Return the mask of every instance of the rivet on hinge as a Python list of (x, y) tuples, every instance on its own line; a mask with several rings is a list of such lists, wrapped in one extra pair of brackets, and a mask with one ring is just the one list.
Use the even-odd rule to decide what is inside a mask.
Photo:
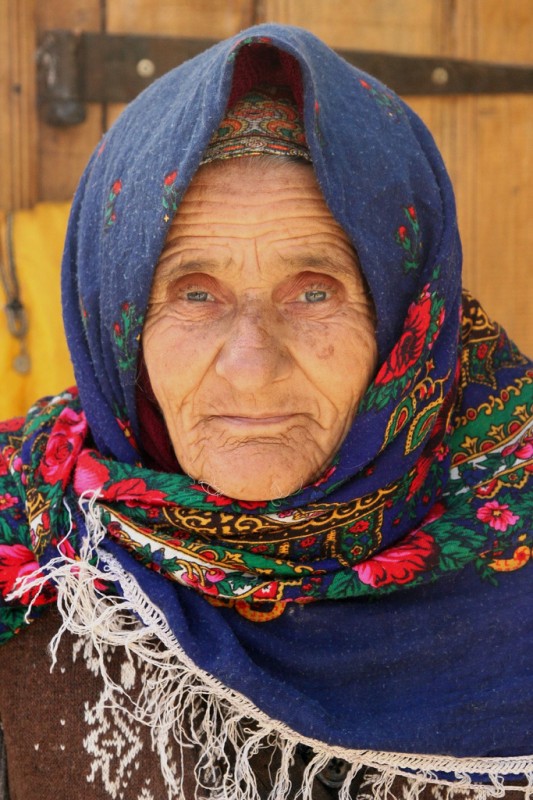
[(137, 63), (136, 68), (137, 73), (140, 77), (147, 78), (152, 77), (155, 73), (156, 69), (155, 65), (153, 61), (147, 58), (143, 58)]
[(438, 86), (443, 86), (447, 84), (449, 80), (449, 74), (448, 70), (443, 67), (436, 67), (432, 72), (431, 77), (432, 83)]

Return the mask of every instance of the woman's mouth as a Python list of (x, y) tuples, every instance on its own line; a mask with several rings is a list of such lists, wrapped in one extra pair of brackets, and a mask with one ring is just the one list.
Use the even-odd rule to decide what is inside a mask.
[(240, 415), (219, 415), (218, 419), (231, 426), (254, 427), (260, 427), (282, 425), (288, 422), (296, 416), (296, 414), (288, 414), (272, 414), (256, 416)]

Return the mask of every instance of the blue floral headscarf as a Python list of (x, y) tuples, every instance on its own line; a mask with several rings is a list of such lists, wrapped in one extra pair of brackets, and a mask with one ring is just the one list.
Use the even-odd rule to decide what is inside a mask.
[[(3, 628), (6, 638), (38, 612), (79, 575), (82, 563), (98, 577), (97, 591), (120, 599), (153, 631), (155, 626), (178, 660), (231, 711), (239, 708), (268, 742), (275, 735), (284, 756), (300, 741), (316, 752), (315, 767), (334, 753), (359, 764), (412, 776), (446, 774), (532, 778), (533, 696), (528, 671), (533, 637), (528, 619), (532, 564), (533, 367), (461, 286), (461, 251), (451, 184), (433, 139), (421, 120), (385, 86), (345, 62), (311, 34), (295, 28), (264, 24), (216, 46), (157, 80), (126, 109), (91, 159), (74, 199), (63, 264), (64, 316), (78, 390), (36, 405), (26, 420), (5, 425), (3, 439), (4, 506), (0, 583), (5, 598)], [(288, 85), (300, 107), (313, 168), (328, 206), (353, 243), (376, 309), (379, 366), (350, 430), (331, 466), (319, 480), (282, 501), (247, 503), (223, 497), (185, 475), (151, 469), (142, 456), (137, 400), (140, 339), (154, 270), (174, 215), (230, 102), (263, 81)], [(17, 593), (19, 575), (30, 575)]]

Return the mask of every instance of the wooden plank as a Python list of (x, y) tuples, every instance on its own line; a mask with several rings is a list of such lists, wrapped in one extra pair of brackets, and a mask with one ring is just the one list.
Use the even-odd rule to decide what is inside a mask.
[(2, 179), (0, 183), (0, 208), (6, 211), (32, 206), (37, 197), (36, 129), (34, 46), (35, 37), (34, 14), (34, 0), (26, 0), (23, 4), (17, 0), (4, 0), (0, 5), (0, 97), (5, 98), (0, 109), (0, 162), (2, 166)]
[[(128, 0), (114, 0), (107, 3), (106, 30), (110, 33), (137, 33), (176, 36), (207, 37), (218, 39), (226, 38), (254, 23), (254, 0), (175, 0), (160, 0), (156, 5), (150, 0), (138, 0), (133, 4)], [(122, 104), (108, 104), (108, 124), (112, 124), (125, 106)]]
[[(452, 175), (456, 189), (459, 219), (463, 236), (464, 258), (464, 281), (492, 315), (500, 321), (523, 350), (533, 355), (533, 327), (530, 322), (533, 296), (530, 286), (533, 228), (530, 223), (530, 210), (533, 205), (533, 184), (531, 171), (533, 160), (533, 98), (509, 95), (500, 97), (469, 97), (452, 101), (455, 107), (448, 123), (456, 129), (447, 135), (454, 143), (449, 155), (453, 162)], [(447, 33), (455, 54), (462, 57), (503, 62), (509, 60), (531, 64), (533, 49), (533, 7), (528, 0), (458, 0), (449, 19)]]
[(486, 306), (504, 325), (510, 334), (529, 354), (533, 354), (533, 293), (531, 285), (533, 242), (533, 227), (530, 222), (533, 199), (531, 167), (533, 152), (533, 107), (529, 99), (513, 96), (490, 102), (476, 99), (474, 112), (476, 128), (475, 145), (470, 176), (472, 200), (467, 206), (460, 209), (461, 221), (466, 220), (471, 234), (465, 245), (465, 281)]
[[(405, 98), (430, 127), (443, 154), (455, 187), (464, 252), (464, 282), (526, 352), (533, 354), (533, 327), (530, 322), (533, 299), (530, 287), (531, 255), (533, 251), (533, 228), (529, 219), (533, 201), (531, 166), (533, 162), (533, 98), (516, 96), (488, 97)], [(499, 62), (532, 63), (533, 43), (533, 6), (529, 0), (377, 0), (353, 2), (332, 0), (262, 0), (261, 19), (306, 27), (332, 46), (445, 56)]]
[[(254, 4), (252, 0), (234, 0), (230, 3), (224, 0), (163, 0), (155, 5), (151, 0), (101, 2), (101, 0), (73, 0), (67, 4), (62, 0), (48, 0), (37, 4), (36, 17), (38, 32), (56, 28), (91, 31), (107, 29), (111, 32), (136, 32), (190, 36), (209, 36), (224, 38), (253, 23)], [(39, 180), (38, 195), (41, 200), (64, 200), (71, 196), (88, 159), (104, 131), (119, 114), (123, 106), (111, 105), (106, 108), (90, 103), (87, 107), (87, 118), (84, 123), (67, 129), (56, 128), (39, 121)]]
[[(43, 200), (61, 201), (71, 197), (91, 153), (103, 134), (103, 112), (101, 106), (94, 104), (87, 107), (87, 118), (82, 124), (63, 129), (48, 125), (40, 120), (38, 126), (38, 140), (39, 176), (38, 197)], [(102, 23), (100, 0), (75, 0), (67, 3), (62, 0), (48, 0), (37, 4), (36, 11), (37, 28), (40, 33), (48, 29), (61, 28), (76, 30), (99, 31)]]
[(151, 0), (138, 0), (134, 3), (129, 0), (108, 0), (106, 7), (106, 28), (111, 33), (136, 33), (217, 38), (226, 38), (243, 28), (253, 24), (254, 3), (250, 0), (160, 0), (156, 3)]
[(408, 54), (431, 54), (435, 51), (433, 36), (435, 27), (433, 23), (438, 0), (348, 0), (276, 0), (262, 0), (258, 22), (268, 21), (294, 25), (306, 28), (316, 34), (332, 47), (377, 50), (388, 50), (392, 52)]
[(62, 129), (39, 122), (39, 157), (40, 161), (39, 182), (39, 199), (51, 201), (62, 201), (72, 196), (91, 153), (103, 134), (102, 111), (100, 105), (89, 105), (87, 109), (87, 118), (82, 124)]
[[(91, 30), (107, 28), (110, 32), (193, 36), (226, 37), (254, 22), (274, 21), (307, 27), (334, 47), (387, 50), (398, 53), (447, 56), (491, 61), (532, 63), (533, 9), (530, 0), (300, 0), (161, 0), (156, 5), (150, 0), (113, 0), (102, 3), (98, 0), (49, 0), (37, 4), (37, 20), (40, 31), (52, 27)], [(531, 171), (533, 140), (533, 97), (449, 98), (407, 98), (429, 125), (442, 151), (455, 185), (465, 256), (465, 282), (526, 350), (533, 352), (533, 332), (529, 328), (528, 258), (533, 249), (529, 210), (533, 205)], [(108, 106), (106, 121), (99, 106), (90, 105), (86, 123), (66, 131), (39, 125), (40, 197), (44, 199), (65, 199), (71, 194), (88, 157), (99, 138), (105, 123), (111, 124), (123, 106)], [(0, 25), (0, 37), (8, 38)]]

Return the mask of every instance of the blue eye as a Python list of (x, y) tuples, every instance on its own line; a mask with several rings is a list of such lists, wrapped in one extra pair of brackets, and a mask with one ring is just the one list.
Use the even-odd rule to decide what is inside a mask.
[(309, 303), (314, 303), (326, 301), (328, 293), (323, 290), (309, 290), (304, 293), (305, 300)]
[(190, 291), (186, 293), (186, 299), (193, 302), (207, 302), (210, 296), (208, 292), (204, 291), (196, 290), (198, 291)]

